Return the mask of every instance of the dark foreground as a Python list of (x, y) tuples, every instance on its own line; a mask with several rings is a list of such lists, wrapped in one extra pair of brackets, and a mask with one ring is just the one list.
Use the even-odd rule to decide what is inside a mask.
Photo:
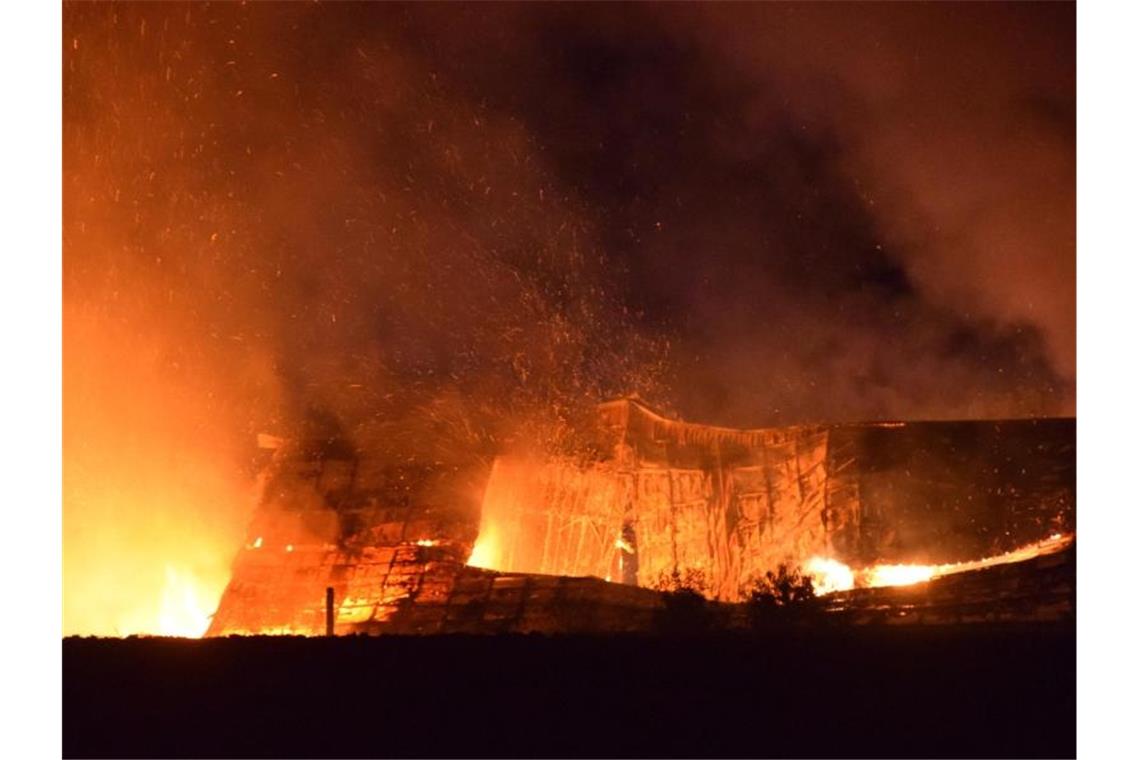
[(1075, 757), (1075, 632), (1072, 626), (1008, 626), (787, 629), (758, 635), (568, 637), (258, 638), (192, 641), (155, 639), (66, 639), (63, 644), (63, 750), (66, 757), (543, 757), (547, 756), (956, 757)]

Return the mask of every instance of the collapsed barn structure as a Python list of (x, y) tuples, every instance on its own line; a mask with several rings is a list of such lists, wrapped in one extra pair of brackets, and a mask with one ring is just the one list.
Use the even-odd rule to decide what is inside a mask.
[[(280, 445), (266, 473), (264, 496), (207, 635), (325, 632), (327, 588), (333, 589), (332, 626), (337, 633), (645, 630), (653, 625), (671, 579), (690, 578), (709, 597), (724, 603), (726, 625), (739, 618), (726, 604), (740, 600), (755, 577), (818, 555), (859, 567), (881, 562), (945, 564), (999, 555), (1035, 541), (1075, 532), (1075, 423), (1074, 419), (848, 424), (741, 430), (669, 420), (636, 400), (622, 399), (599, 406), (595, 457), (501, 456), (491, 466), (481, 494), (459, 495), (450, 503), (423, 503), (409, 496), (416, 473), (375, 462), (349, 448), (317, 451), (305, 446)], [(920, 589), (857, 589), (828, 598), (826, 609), (836, 614), (940, 620), (1037, 618), (1071, 614), (1075, 548), (1066, 543), (1048, 557), (921, 584)]]

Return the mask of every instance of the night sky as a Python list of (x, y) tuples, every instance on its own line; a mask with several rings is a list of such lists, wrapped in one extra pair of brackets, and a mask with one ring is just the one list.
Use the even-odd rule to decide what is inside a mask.
[[(417, 453), (454, 445), (493, 450), (522, 436), (561, 441), (579, 411), (608, 396), (633, 392), (686, 419), (743, 427), (827, 421), (1073, 414), (1075, 379), (1075, 9), (1064, 3), (597, 5), (163, 4), (140, 6), (64, 5), (64, 242), (65, 404), (107, 415), (166, 416), (180, 437), (248, 442), (256, 432), (290, 433), (306, 423), (339, 430), (358, 443)], [(72, 438), (106, 421), (81, 411), (68, 417)]]

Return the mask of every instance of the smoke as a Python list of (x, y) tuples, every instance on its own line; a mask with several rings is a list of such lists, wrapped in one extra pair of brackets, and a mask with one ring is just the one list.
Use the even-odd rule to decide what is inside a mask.
[[(771, 8), (744, 19), (714, 10), (698, 34), (747, 76), (768, 77), (789, 99), (787, 105), (810, 129), (823, 127), (837, 143), (839, 172), (854, 187), (881, 241), (923, 301), (979, 333), (1035, 335), (1029, 343), (1014, 347), (1016, 359), (1040, 349), (1042, 366), (1026, 381), (1044, 384), (1038, 398), (1004, 413), (1071, 410), (1075, 365), (1075, 6), (1071, 4), (991, 4)], [(988, 404), (994, 413), (1003, 414), (1002, 404)]]
[(406, 35), (464, 88), (480, 93), (502, 111), (520, 115), (551, 156), (564, 181), (591, 205), (609, 256), (626, 264), (625, 298), (671, 339), (672, 400), (687, 417), (738, 425), (881, 418), (1000, 417), (1072, 413), (1074, 400), (1075, 248), (1075, 96), (1074, 9), (1065, 4), (763, 4), (514, 8), (411, 14)]

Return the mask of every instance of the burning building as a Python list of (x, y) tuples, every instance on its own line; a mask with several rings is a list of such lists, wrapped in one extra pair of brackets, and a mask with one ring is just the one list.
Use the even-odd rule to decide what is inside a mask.
[[(670, 578), (688, 577), (708, 598), (738, 602), (753, 580), (782, 565), (808, 569), (821, 562), (848, 569), (846, 583), (814, 576), (821, 590), (902, 585), (996, 565), (1007, 565), (1068, 549), (1075, 529), (1075, 421), (1071, 419), (847, 424), (740, 430), (669, 420), (636, 400), (624, 399), (600, 405), (593, 454), (570, 457), (500, 456), (491, 466), (479, 504), (423, 504), (415, 495), (423, 472), (370, 462), (368, 456), (343, 445), (308, 446), (263, 439), (275, 452), (264, 476), (264, 496), (209, 631), (212, 636), (233, 633), (317, 633), (325, 630), (326, 589), (333, 589), (332, 624), (336, 632), (420, 632), (510, 630), (627, 630), (647, 627)], [(846, 599), (871, 599), (856, 588)]]

